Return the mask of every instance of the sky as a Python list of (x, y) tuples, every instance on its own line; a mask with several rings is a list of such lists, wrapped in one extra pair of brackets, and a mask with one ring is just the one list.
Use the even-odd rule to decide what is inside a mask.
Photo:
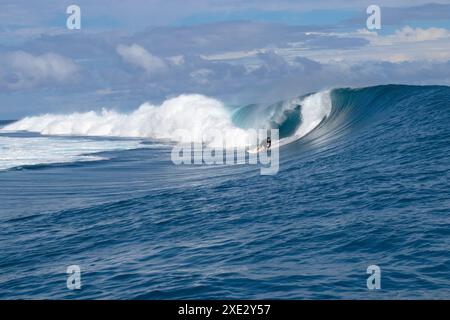
[[(35, 114), (80, 112), (108, 108), (123, 111), (136, 109), (143, 102), (160, 103), (166, 99), (186, 93), (198, 93), (219, 99), (232, 106), (253, 103), (269, 103), (324, 89), (340, 87), (359, 87), (390, 83), (423, 85), (427, 84), (450, 85), (450, 1), (411, 1), (259, 0), (178, 0), (78, 1), (44, 0), (40, 1), (0, 0), (0, 119), (15, 119)], [(67, 30), (67, 7), (74, 4), (81, 8), (81, 30)], [(381, 30), (368, 30), (366, 23), (370, 15), (366, 11), (369, 5), (379, 5), (381, 12)]]

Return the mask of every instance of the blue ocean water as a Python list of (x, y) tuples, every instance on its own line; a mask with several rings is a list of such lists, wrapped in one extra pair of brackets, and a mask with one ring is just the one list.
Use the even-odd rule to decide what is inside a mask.
[[(1, 133), (0, 138), (30, 141), (30, 149), (42, 144), (42, 150), (64, 150), (69, 143), (77, 149), (81, 144), (96, 152), (97, 159), (81, 159), (72, 154), (68, 161), (56, 163), (27, 156), (27, 162), (0, 170), (0, 298), (7, 299), (226, 299), (365, 299), (416, 298), (437, 299), (450, 298), (450, 88), (438, 86), (411, 86), (388, 85), (359, 89), (336, 89), (331, 92), (332, 113), (306, 136), (280, 149), (280, 169), (276, 175), (262, 176), (256, 166), (175, 166), (170, 159), (171, 148), (153, 141), (134, 139), (58, 137), (50, 138), (34, 133)], [(82, 290), (67, 290), (66, 267), (75, 264), (81, 267)], [(368, 266), (374, 264), (381, 268), (381, 290), (369, 291), (366, 285)], [(299, 125), (292, 117), (299, 116), (298, 109), (292, 109), (279, 128), (287, 136)], [(235, 113), (236, 121), (249, 124), (254, 106), (248, 106)], [(119, 151), (100, 147), (106, 143), (123, 143)]]

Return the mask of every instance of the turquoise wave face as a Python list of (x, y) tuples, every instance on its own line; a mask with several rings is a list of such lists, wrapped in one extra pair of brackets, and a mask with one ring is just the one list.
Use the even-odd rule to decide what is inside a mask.
[[(450, 236), (450, 125), (450, 88), (437, 86), (408, 86), (391, 85), (357, 89), (334, 89), (330, 93), (332, 107), (329, 113), (312, 131), (280, 149), (280, 169), (275, 176), (261, 176), (259, 168), (250, 166), (175, 166), (170, 160), (170, 148), (161, 145), (130, 150), (104, 151), (96, 155), (109, 160), (41, 165), (0, 172), (0, 242), (0, 298), (58, 298), (189, 299), (242, 298), (331, 299), (448, 298), (450, 283), (448, 272)], [(311, 118), (311, 113), (304, 113), (305, 97), (280, 104), (244, 107), (235, 112), (232, 120), (243, 128), (265, 124), (282, 128), (286, 138), (301, 129), (305, 116)], [(66, 288), (66, 268), (73, 263), (81, 267), (82, 290), (73, 292)], [(366, 289), (367, 267), (374, 264), (381, 268), (381, 290), (376, 292)], [(36, 134), (14, 133), (13, 138), (39, 138)], [(106, 138), (89, 137), (98, 146)], [(3, 139), (13, 134), (1, 133)], [(58, 137), (60, 143), (69, 137)]]
[(301, 109), (300, 101), (291, 101), (287, 102), (280, 102), (266, 107), (261, 105), (251, 105), (240, 108), (233, 113), (233, 122), (239, 127), (246, 128), (271, 128), (279, 130), (280, 139), (289, 137), (295, 134), (302, 122)]

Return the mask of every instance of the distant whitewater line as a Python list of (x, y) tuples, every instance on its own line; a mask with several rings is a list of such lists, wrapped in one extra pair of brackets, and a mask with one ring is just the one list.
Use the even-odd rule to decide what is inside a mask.
[[(248, 136), (248, 130), (239, 127), (234, 124), (229, 110), (219, 100), (196, 94), (189, 94), (166, 100), (160, 106), (145, 103), (130, 113), (120, 113), (110, 110), (104, 109), (100, 112), (91, 111), (84, 113), (74, 113), (66, 115), (60, 114), (50, 114), (28, 117), (3, 127), (2, 132), (21, 131), (35, 132), (46, 135), (97, 136), (146, 138), (170, 140), (176, 142), (190, 142), (193, 136), (195, 141), (202, 141), (208, 144), (214, 144), (213, 140), (208, 140), (208, 132), (217, 131), (232, 133), (233, 141), (230, 143), (234, 146), (242, 146), (247, 144)], [(293, 136), (289, 140), (295, 140), (303, 136), (315, 128), (331, 111), (331, 100), (329, 91), (323, 91), (306, 97), (297, 102), (301, 105), (301, 123)], [(258, 128), (270, 128), (270, 113), (258, 126)], [(191, 137), (180, 136), (177, 132), (189, 130)], [(293, 108), (299, 104), (289, 104), (289, 108)]]

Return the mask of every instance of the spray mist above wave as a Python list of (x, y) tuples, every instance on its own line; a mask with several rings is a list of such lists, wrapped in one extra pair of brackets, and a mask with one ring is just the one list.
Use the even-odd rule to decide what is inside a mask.
[[(101, 136), (114, 137), (148, 138), (178, 142), (202, 141), (208, 145), (213, 146), (223, 145), (221, 141), (216, 141), (215, 136), (208, 133), (217, 132), (227, 133), (227, 144), (237, 147), (248, 145), (250, 128), (243, 128), (233, 122), (231, 113), (221, 101), (201, 95), (192, 94), (190, 95), (182, 95), (165, 101), (158, 106), (147, 103), (142, 104), (138, 109), (129, 113), (122, 113), (104, 109), (100, 112), (75, 113), (66, 115), (60, 114), (48, 114), (37, 116), (27, 117), (4, 127), (1, 131), (26, 131), (39, 133), (45, 135)], [(307, 96), (302, 99), (295, 99), (285, 104), (284, 111), (301, 106), (300, 124), (294, 133), (288, 138), (289, 142), (300, 138), (315, 128), (331, 111), (331, 100), (329, 91), (324, 91)], [(268, 128), (273, 127), (272, 122), (283, 122), (283, 116), (270, 110), (264, 114), (252, 114), (260, 119), (254, 123), (254, 129)], [(180, 135), (179, 131), (190, 132), (190, 137)], [(231, 136), (232, 141), (228, 141)]]

